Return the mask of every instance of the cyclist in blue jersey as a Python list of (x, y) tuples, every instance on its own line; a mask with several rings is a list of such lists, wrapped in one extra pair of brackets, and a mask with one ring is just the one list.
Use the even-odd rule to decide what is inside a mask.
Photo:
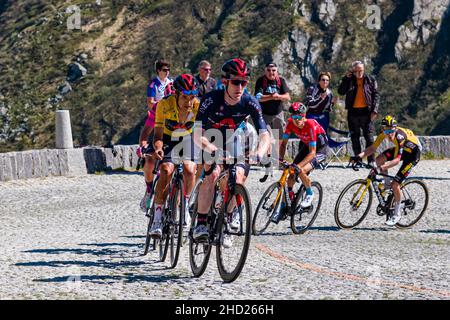
[[(225, 90), (214, 90), (203, 97), (196, 120), (196, 124), (201, 123), (202, 128), (194, 130), (194, 141), (202, 149), (214, 156), (219, 149), (227, 150), (227, 130), (235, 131), (250, 116), (259, 134), (259, 141), (255, 157), (257, 163), (267, 151), (270, 144), (270, 136), (263, 118), (260, 104), (256, 99), (244, 91), (250, 75), (250, 70), (244, 60), (237, 58), (226, 61), (222, 68)], [(208, 235), (207, 220), (208, 214), (214, 195), (214, 186), (224, 166), (219, 165), (210, 174), (205, 177), (198, 194), (197, 223), (192, 235), (196, 241), (206, 240)], [(244, 184), (245, 179), (249, 172), (249, 163), (237, 163), (236, 183)], [(213, 144), (205, 135), (205, 130), (215, 129), (222, 134), (222, 143), (218, 143), (216, 139)], [(231, 227), (235, 229), (239, 224), (237, 210), (233, 207), (233, 216)], [(210, 171), (211, 165), (205, 162), (204, 167), (205, 172)], [(231, 239), (223, 239), (225, 247), (227, 241), (231, 242)], [(197, 134), (200, 129), (202, 134)]]

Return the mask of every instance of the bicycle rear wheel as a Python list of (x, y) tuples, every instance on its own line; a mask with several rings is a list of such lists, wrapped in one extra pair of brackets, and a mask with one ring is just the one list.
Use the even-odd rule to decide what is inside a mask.
[(311, 206), (307, 208), (301, 208), (300, 205), (306, 195), (306, 189), (304, 185), (302, 185), (299, 191), (298, 191), (292, 207), (293, 211), (291, 217), (291, 227), (292, 231), (296, 234), (303, 234), (312, 226), (316, 219), (318, 215), (321, 205), (323, 196), (323, 192), (322, 187), (317, 181), (312, 182), (311, 187), (315, 195), (314, 199)]
[(183, 226), (185, 207), (185, 201), (182, 182), (178, 182), (175, 187), (174, 193), (171, 202), (170, 209), (169, 211), (171, 215), (168, 233), (170, 245), (169, 244), (170, 258), (170, 268), (175, 268), (177, 264), (179, 256), (181, 246), (183, 238)]
[(252, 235), (259, 235), (263, 233), (267, 228), (271, 222), (271, 218), (273, 214), (281, 203), (281, 196), (277, 201), (277, 196), (281, 187), (280, 182), (275, 182), (265, 191), (258, 204), (253, 217), (252, 226)]
[(400, 221), (395, 225), (399, 228), (408, 228), (414, 225), (421, 219), (424, 214), (426, 210), (428, 205), (429, 197), (427, 186), (422, 181), (418, 180), (408, 180), (401, 186), (402, 198), (402, 205), (404, 206), (401, 213), (402, 216)]
[(367, 180), (358, 179), (346, 186), (339, 196), (335, 208), (334, 215), (336, 223), (340, 228), (346, 229), (350, 229), (355, 227), (361, 223), (367, 215), (371, 207), (373, 195), (371, 185), (367, 186)]
[(208, 264), (211, 252), (211, 244), (208, 242), (195, 242), (192, 236), (193, 231), (196, 225), (197, 215), (197, 200), (194, 205), (190, 228), (189, 233), (189, 257), (191, 269), (193, 273), (194, 277), (200, 277), (205, 271)]
[[(228, 283), (236, 280), (244, 267), (247, 256), (250, 243), (251, 233), (251, 206), (248, 192), (244, 186), (236, 183), (235, 190), (235, 195), (239, 214), (240, 224), (237, 230), (233, 230), (227, 222), (226, 206), (228, 206), (228, 203), (222, 205), (218, 218), (219, 236), (219, 242), (217, 245), (216, 257), (219, 273), (224, 282)], [(228, 246), (225, 237), (231, 237), (231, 246)]]

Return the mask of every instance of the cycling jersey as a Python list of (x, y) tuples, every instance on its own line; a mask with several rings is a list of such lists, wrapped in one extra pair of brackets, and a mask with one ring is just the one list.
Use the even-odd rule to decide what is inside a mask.
[(301, 140), (305, 144), (309, 146), (317, 146), (318, 138), (319, 135), (326, 136), (326, 134), (324, 130), (316, 120), (312, 119), (307, 119), (303, 128), (301, 129), (294, 124), (292, 118), (289, 118), (285, 131), (283, 135), (282, 139), (289, 139), (292, 133)]
[(240, 101), (235, 105), (231, 106), (226, 104), (224, 98), (225, 91), (221, 90), (215, 90), (205, 95), (202, 101), (198, 112), (196, 121), (201, 121), (203, 129), (207, 130), (212, 128), (220, 130), (224, 138), (226, 137), (226, 130), (236, 130), (243, 121), (249, 116), (252, 118), (255, 127), (258, 132), (267, 131), (267, 128), (262, 116), (261, 106), (257, 100), (249, 94), (244, 92)]
[(181, 123), (179, 119), (179, 113), (176, 99), (176, 95), (169, 95), (164, 98), (158, 102), (156, 113), (155, 122), (155, 128), (159, 127), (164, 128), (164, 135), (175, 137), (180, 137), (188, 135), (192, 132), (193, 125), (199, 108), (199, 102), (197, 98), (195, 98), (191, 112), (188, 115), (184, 123)]
[[(399, 127), (397, 128), (393, 142), (395, 144), (393, 158), (401, 158), (403, 152), (411, 153), (415, 153), (417, 148), (421, 152), (422, 147), (418, 139), (411, 130)], [(377, 138), (373, 144), (374, 147), (377, 148), (387, 136), (382, 132)]]
[(157, 102), (167, 95), (172, 94), (172, 88), (171, 84), (173, 83), (173, 80), (169, 78), (166, 78), (164, 82), (158, 77), (154, 77), (150, 82), (147, 88), (147, 97), (149, 98), (153, 97), (156, 102)]

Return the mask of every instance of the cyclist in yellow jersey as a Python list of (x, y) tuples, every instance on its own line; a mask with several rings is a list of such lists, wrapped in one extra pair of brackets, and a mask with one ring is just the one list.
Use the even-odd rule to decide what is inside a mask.
[[(388, 169), (394, 167), (401, 161), (403, 162), (393, 181), (391, 186), (394, 193), (395, 207), (394, 213), (386, 223), (387, 225), (392, 226), (399, 222), (401, 215), (401, 192), (400, 190), (401, 184), (410, 173), (412, 169), (419, 161), (422, 147), (418, 139), (411, 130), (399, 127), (396, 120), (392, 116), (388, 115), (382, 119), (382, 126), (383, 132), (379, 135), (374, 143), (364, 151), (356, 156), (362, 158), (373, 154), (385, 138), (391, 141), (395, 146), (386, 150), (376, 158), (376, 171), (384, 174), (388, 174)], [(388, 178), (385, 178), (385, 187), (387, 188), (389, 184)]]
[[(167, 188), (173, 173), (175, 167), (173, 162), (183, 161), (184, 167), (183, 178), (184, 176), (186, 203), (189, 203), (189, 197), (195, 182), (196, 165), (194, 161), (197, 155), (196, 148), (191, 138), (191, 133), (198, 110), (200, 102), (197, 98), (198, 90), (198, 82), (191, 74), (182, 74), (175, 79), (173, 85), (176, 94), (167, 96), (158, 102), (155, 123), (153, 142), (153, 149), (155, 157), (161, 161), (160, 170), (160, 177), (155, 192), (155, 210), (153, 223), (149, 233), (153, 236), (161, 236), (161, 221), (163, 205), (167, 195)], [(185, 212), (186, 216), (185, 223), (189, 225), (189, 214)]]

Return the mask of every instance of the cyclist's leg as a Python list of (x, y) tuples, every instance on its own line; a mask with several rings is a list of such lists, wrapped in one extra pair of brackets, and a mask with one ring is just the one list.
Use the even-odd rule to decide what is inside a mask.
[[(238, 164), (236, 167), (236, 183), (243, 185), (244, 185), (249, 173), (250, 167), (250, 165), (246, 164)], [(232, 212), (236, 205), (236, 200), (234, 196), (230, 201), (227, 211), (228, 213)], [(226, 182), (227, 181), (223, 182), (226, 183)]]
[[(306, 157), (309, 152), (309, 147), (305, 144), (302, 142), (301, 141), (299, 147), (299, 151), (298, 153), (294, 159), (293, 164), (297, 165)], [(295, 175), (290, 173), (287, 184), (289, 193), (291, 191), (295, 183)]]
[(408, 153), (403, 154), (401, 159), (403, 162), (392, 183), (392, 187), (394, 194), (394, 199), (398, 204), (401, 200), (401, 185), (406, 178), (408, 177), (412, 170), (417, 164), (420, 160), (420, 152), (417, 151), (412, 154)]
[[(390, 148), (386, 150), (376, 158), (376, 164), (378, 167), (382, 165), (386, 162), (388, 161), (392, 161), (394, 159), (395, 149), (396, 148)], [(387, 187), (388, 189), (391, 184), (390, 178), (388, 177), (384, 177), (385, 185), (386, 189)], [(382, 173), (387, 175), (388, 174), (388, 170), (383, 170)]]
[[(206, 223), (207, 216), (209, 212), (214, 196), (214, 187), (217, 180), (220, 174), (221, 170), (221, 166), (218, 165), (210, 174), (205, 176), (203, 182), (200, 186), (197, 201), (198, 205), (197, 209), (198, 215), (197, 214), (198, 220), (201, 224)], [(204, 170), (209, 171), (212, 165), (204, 164)]]
[(195, 179), (196, 173), (195, 175), (196, 169), (196, 165), (193, 161), (189, 161), (185, 160), (183, 165), (184, 167), (183, 171), (184, 185), (185, 195), (187, 199), (185, 200), (189, 200), (190, 195), (195, 184)]

